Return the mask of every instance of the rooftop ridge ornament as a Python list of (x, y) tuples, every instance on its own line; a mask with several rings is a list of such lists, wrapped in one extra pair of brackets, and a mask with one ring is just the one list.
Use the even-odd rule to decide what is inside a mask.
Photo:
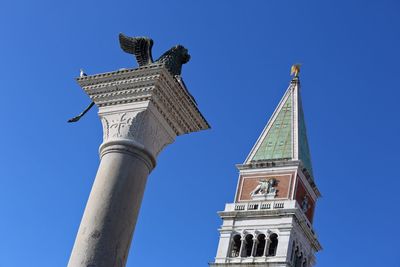
[(291, 68), (291, 76), (295, 76), (293, 77), (296, 78), (299, 76), (301, 64), (293, 64)]
[(121, 49), (125, 52), (134, 55), (139, 66), (140, 67), (157, 63), (162, 63), (173, 76), (181, 75), (182, 65), (186, 63), (190, 60), (190, 56), (187, 49), (181, 45), (177, 45), (173, 47), (160, 56), (156, 61), (153, 61), (152, 54), (153, 39), (146, 37), (129, 37), (120, 32), (119, 36), (119, 40)]

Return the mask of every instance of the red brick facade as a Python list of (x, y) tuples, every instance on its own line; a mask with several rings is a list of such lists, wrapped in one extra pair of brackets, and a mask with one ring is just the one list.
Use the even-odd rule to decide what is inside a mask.
[(252, 175), (241, 176), (239, 182), (239, 183), (236, 201), (238, 202), (251, 200), (251, 192), (256, 188), (259, 183), (260, 179), (268, 179), (273, 178), (277, 180), (276, 186), (277, 192), (275, 198), (280, 199), (287, 199), (291, 198), (290, 194), (292, 190), (291, 190), (293, 182), (294, 174), (292, 173), (288, 173), (284, 174), (279, 174), (273, 175), (269, 174), (264, 175), (260, 174)]
[(297, 177), (297, 183), (295, 195), (295, 198), (300, 206), (301, 206), (302, 203), (305, 195), (309, 196), (308, 197), (308, 202), (309, 208), (307, 212), (306, 211), (306, 215), (310, 222), (312, 223), (315, 206), (315, 203), (311, 197), (307, 193), (304, 185), (300, 178), (301, 177)]

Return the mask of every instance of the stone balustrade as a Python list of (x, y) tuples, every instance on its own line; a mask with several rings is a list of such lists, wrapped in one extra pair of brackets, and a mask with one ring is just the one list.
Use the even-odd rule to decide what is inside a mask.
[(268, 201), (252, 201), (246, 202), (230, 203), (226, 203), (224, 212), (231, 212), (254, 211), (278, 210), (288, 210), (292, 209), (297, 211), (297, 215), (301, 217), (301, 219), (310, 230), (315, 235), (313, 228), (311, 223), (301, 210), (300, 206), (296, 200), (272, 200)]
[(241, 211), (262, 210), (287, 209), (295, 209), (298, 205), (296, 201), (294, 200), (275, 200), (271, 201), (253, 201), (249, 202), (231, 203), (226, 204), (224, 212), (225, 211)]

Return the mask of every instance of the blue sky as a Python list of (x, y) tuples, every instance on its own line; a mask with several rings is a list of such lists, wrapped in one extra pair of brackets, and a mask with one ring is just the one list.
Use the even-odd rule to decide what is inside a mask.
[(134, 59), (120, 50), (117, 38), (119, 31), (131, 35), (146, 35), (154, 38), (153, 56), (157, 56), (177, 43), (185, 44), (193, 58), (183, 69), (183, 78), (213, 129), (180, 137), (160, 154), (157, 166), (149, 178), (127, 265), (149, 267), (163, 266), (186, 267), (206, 266), (215, 256), (218, 240), (217, 230), (221, 223), (216, 213), (233, 200), (238, 174), (234, 164), (243, 162), (288, 85), (290, 64), (302, 62), (302, 97), (316, 182), (323, 195), (317, 206), (314, 225), (324, 249), (317, 256), (318, 266), (328, 267), (381, 266), (400, 266), (398, 259), (400, 179), (397, 167), (399, 163), (399, 93), (398, 85), (400, 54), (400, 4), (397, 0), (257, 1), (42, 1), (2, 1), (0, 11), (0, 86), (2, 94), (0, 144), (0, 267), (53, 267), (66, 265), (99, 162), (98, 151), (102, 136), (100, 122), (94, 109), (76, 125), (67, 124), (66, 120), (80, 111), (90, 102), (74, 80), (82, 67), (90, 74), (137, 66)]

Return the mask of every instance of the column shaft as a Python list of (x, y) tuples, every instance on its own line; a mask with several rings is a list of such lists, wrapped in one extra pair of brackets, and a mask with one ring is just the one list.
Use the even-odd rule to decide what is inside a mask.
[(269, 238), (266, 237), (265, 247), (264, 249), (263, 256), (268, 256), (268, 253), (270, 242)]
[(241, 239), (241, 244), (239, 253), (239, 257), (243, 257), (243, 249), (246, 243), (245, 244), (245, 240), (243, 236)]
[(256, 252), (255, 253), (256, 248), (258, 245), (258, 241), (255, 237), (253, 240), (253, 244), (251, 252), (251, 256), (254, 257)]
[(153, 164), (150, 157), (141, 150), (133, 146), (121, 145), (114, 144), (109, 146), (103, 146), (101, 152), (102, 156), (100, 164), (78, 232), (68, 266), (71, 267), (118, 267), (125, 266), (133, 233), (136, 223), (148, 175), (153, 168)]

